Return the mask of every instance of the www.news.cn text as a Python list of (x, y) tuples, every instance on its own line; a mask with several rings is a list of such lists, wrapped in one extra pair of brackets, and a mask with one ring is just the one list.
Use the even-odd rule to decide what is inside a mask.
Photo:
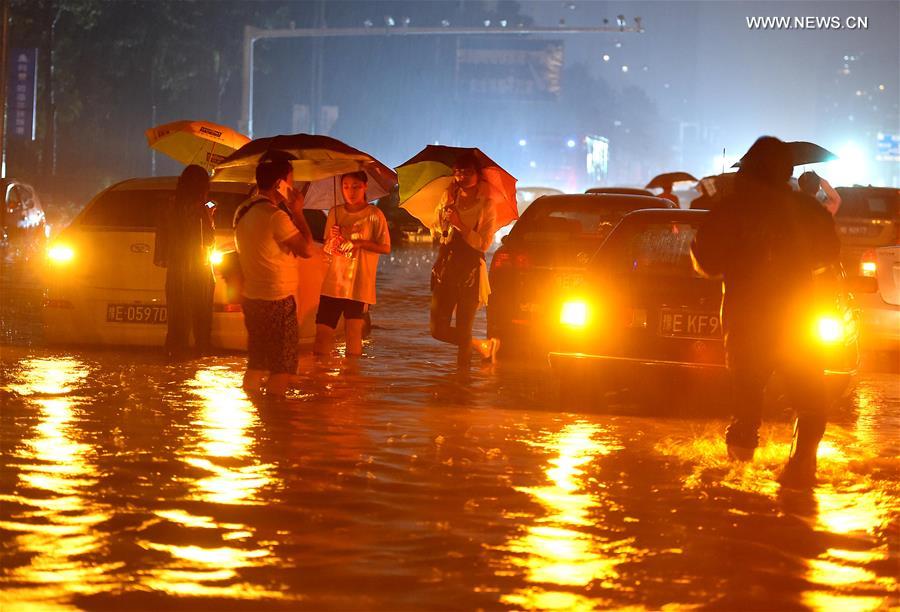
[(845, 17), (835, 16), (746, 16), (747, 27), (752, 30), (868, 30), (868, 16), (849, 16)]

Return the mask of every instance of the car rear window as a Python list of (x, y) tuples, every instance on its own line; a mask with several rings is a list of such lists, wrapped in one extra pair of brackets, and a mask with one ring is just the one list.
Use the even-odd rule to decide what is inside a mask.
[[(101, 195), (82, 215), (79, 221), (81, 225), (102, 227), (155, 228), (159, 210), (170, 201), (174, 194), (173, 190), (149, 189), (132, 189), (130, 190), (112, 190)], [(247, 197), (243, 194), (226, 192), (210, 192), (209, 199), (216, 204), (215, 221), (217, 229), (226, 229), (231, 227), (234, 213), (238, 205)]]
[(693, 268), (690, 251), (690, 247), (697, 231), (694, 225), (687, 223), (654, 223), (622, 228), (602, 250), (606, 252), (605, 257), (613, 257), (613, 267), (619, 272), (672, 277), (701, 277)]
[(837, 189), (842, 201), (837, 213), (838, 217), (894, 220), (898, 219), (898, 201), (900, 197), (896, 191), (885, 190), (871, 191), (855, 189)]
[(510, 233), (511, 240), (562, 242), (575, 238), (588, 238), (603, 241), (625, 214), (634, 210), (634, 206), (592, 206), (585, 204), (564, 203), (560, 205), (550, 205), (544, 203), (540, 206), (533, 205), (527, 209)]

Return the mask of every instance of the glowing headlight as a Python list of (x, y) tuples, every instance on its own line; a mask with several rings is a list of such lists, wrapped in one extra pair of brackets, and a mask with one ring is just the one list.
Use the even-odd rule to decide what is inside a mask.
[(222, 263), (224, 257), (224, 253), (220, 251), (213, 249), (209, 255), (209, 260), (212, 265), (216, 266)]
[(576, 327), (582, 327), (586, 325), (588, 317), (588, 307), (585, 301), (579, 300), (574, 300), (563, 303), (560, 315), (560, 323), (567, 326)]
[(838, 318), (831, 316), (823, 316), (818, 319), (817, 326), (817, 332), (819, 340), (825, 343), (835, 343), (843, 340), (845, 333), (843, 322)]
[(47, 255), (49, 259), (56, 263), (66, 263), (70, 261), (74, 258), (74, 251), (72, 248), (65, 245), (54, 245), (48, 250)]

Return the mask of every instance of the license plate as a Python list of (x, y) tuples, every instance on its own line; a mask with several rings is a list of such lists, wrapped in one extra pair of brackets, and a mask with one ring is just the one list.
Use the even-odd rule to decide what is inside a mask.
[(557, 287), (561, 289), (571, 289), (579, 287), (583, 282), (583, 276), (580, 274), (567, 274), (557, 274), (555, 278)]
[(668, 337), (708, 339), (721, 337), (722, 332), (719, 316), (716, 314), (678, 310), (661, 309), (660, 322), (660, 335)]
[(113, 323), (165, 324), (167, 321), (167, 311), (165, 305), (151, 304), (116, 304), (112, 303), (107, 305), (106, 321)]

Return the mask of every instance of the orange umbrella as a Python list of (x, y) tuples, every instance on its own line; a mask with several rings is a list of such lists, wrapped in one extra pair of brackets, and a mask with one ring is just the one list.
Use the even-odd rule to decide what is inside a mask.
[(227, 127), (209, 122), (184, 120), (149, 128), (145, 133), (149, 146), (186, 165), (194, 164), (202, 166), (208, 171), (249, 141), (249, 138)]
[(396, 168), (399, 181), (401, 207), (418, 219), (427, 227), (432, 224), (436, 207), (441, 197), (453, 180), (453, 168), (457, 159), (464, 155), (474, 155), (477, 161), (479, 173), (483, 179), (490, 186), (488, 198), (494, 206), (496, 214), (496, 230), (519, 218), (516, 200), (516, 179), (477, 148), (454, 147), (439, 145), (429, 145), (415, 156)]

